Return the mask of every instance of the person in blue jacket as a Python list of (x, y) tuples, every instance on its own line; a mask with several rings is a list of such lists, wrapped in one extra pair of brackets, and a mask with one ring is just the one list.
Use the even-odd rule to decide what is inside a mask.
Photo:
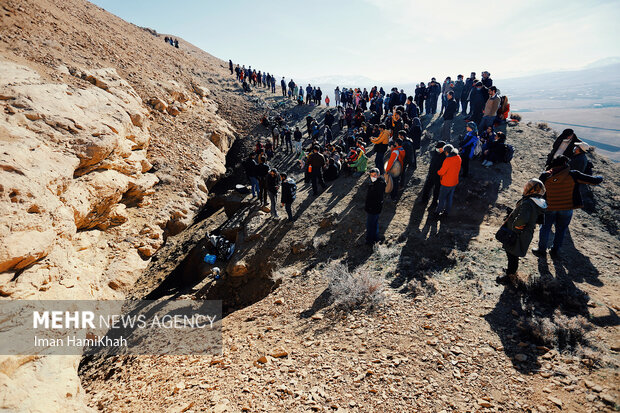
[(462, 161), (461, 172), (462, 170), (462, 177), (468, 177), (469, 163), (470, 159), (474, 157), (474, 151), (479, 139), (476, 124), (473, 122), (468, 122), (466, 126), (467, 133), (464, 137), (459, 148), (459, 151), (461, 155)]

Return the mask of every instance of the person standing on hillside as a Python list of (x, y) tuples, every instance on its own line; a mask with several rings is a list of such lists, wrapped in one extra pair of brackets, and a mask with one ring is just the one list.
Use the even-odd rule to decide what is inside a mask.
[(259, 182), (260, 191), (259, 196), (259, 200), (264, 207), (267, 203), (267, 176), (269, 172), (270, 168), (266, 162), (263, 156), (259, 156), (259, 162), (256, 168), (256, 176)]
[(437, 82), (435, 78), (433, 77), (429, 86), (429, 96), (431, 108), (431, 113), (435, 115), (437, 108), (438, 99), (441, 94), (441, 85)]
[(281, 199), (282, 205), (287, 213), (289, 222), (293, 222), (294, 220), (292, 212), (292, 205), (296, 197), (296, 192), (297, 186), (295, 182), (292, 178), (288, 178), (286, 173), (280, 173), (281, 185), (282, 188), (281, 193)]
[(538, 179), (530, 179), (525, 185), (523, 190), (522, 197), (517, 203), (515, 208), (509, 215), (504, 225), (510, 230), (514, 232), (517, 236), (514, 242), (510, 244), (504, 244), (503, 247), (507, 255), (508, 262), (505, 275), (495, 279), (498, 284), (505, 284), (516, 281), (519, 261), (519, 258), (526, 255), (532, 240), (537, 221), (545, 211), (547, 204), (543, 197), (545, 193), (545, 185)]
[(285, 150), (288, 155), (289, 151), (293, 152), (292, 139), (292, 133), (289, 127), (290, 126), (285, 126), (283, 132), (284, 134)]
[(490, 97), (490, 89), (493, 85), (493, 82), (488, 71), (484, 71), (481, 73), (482, 77), (481, 81), (484, 87), (483, 89), (484, 93), (484, 98), (486, 104), (486, 100)]
[(587, 173), (586, 170), (589, 162), (586, 153), (589, 149), (589, 145), (585, 142), (579, 142), (574, 145), (573, 157), (570, 160), (570, 170), (576, 170), (582, 173)]
[(464, 81), (463, 80), (463, 75), (459, 74), (457, 77), (457, 81), (455, 82), (454, 83), (454, 98), (457, 104), (457, 114), (458, 112), (460, 107), (460, 103), (465, 85)]
[(375, 159), (375, 164), (382, 175), (384, 172), (384, 155), (387, 150), (390, 136), (390, 131), (386, 128), (384, 124), (379, 125), (380, 132), (379, 136), (375, 138), (371, 138), (371, 141), (374, 145), (374, 150), (376, 154)]
[(287, 85), (284, 77), (282, 77), (280, 84), (281, 84), (282, 96), (285, 97), (287, 96)]
[(317, 88), (315, 92), (315, 101), (317, 106), (320, 106), (321, 104), (322, 96), (322, 92), (320, 88), (321, 87), (317, 87)]
[(249, 181), (251, 186), (251, 190), (252, 198), (254, 198), (260, 194), (260, 187), (259, 182), (256, 176), (257, 168), (258, 165), (254, 159), (254, 155), (250, 155), (242, 164), (245, 174)]
[(309, 168), (309, 172), (311, 176), (312, 185), (313, 191), (313, 195), (318, 196), (318, 184), (320, 184), (324, 190), (326, 185), (323, 179), (322, 170), (325, 165), (325, 159), (323, 155), (319, 151), (320, 149), (318, 145), (312, 147), (312, 152), (309, 156), (308, 160)]
[[(390, 174), (393, 182), (392, 192), (390, 193), (392, 201), (396, 202), (398, 198), (400, 178), (401, 178), (405, 156), (405, 151), (402, 146), (402, 140), (396, 134), (390, 144), (391, 151), (386, 168), (386, 172)], [(397, 161), (400, 165), (400, 171), (397, 170), (398, 166), (394, 167)]]
[(341, 105), (341, 93), (339, 87), (337, 86), (334, 91), (335, 105), (337, 107)]
[(532, 250), (534, 254), (540, 257), (545, 257), (547, 252), (547, 245), (552, 226), (556, 227), (550, 254), (555, 257), (561, 249), (566, 231), (571, 221), (573, 214), (573, 210), (582, 208), (583, 204), (580, 191), (580, 184), (597, 185), (603, 181), (603, 177), (587, 175), (575, 170), (570, 170), (568, 157), (562, 155), (552, 160), (549, 170), (543, 173), (540, 178), (546, 188), (546, 199), (548, 204), (544, 224), (540, 227), (538, 248)]
[(426, 87), (423, 81), (416, 88), (415, 90), (414, 99), (418, 107), (419, 115), (420, 116), (422, 116), (424, 112), (424, 103), (426, 92)]
[(380, 172), (378, 168), (372, 168), (369, 173), (371, 182), (368, 188), (365, 203), (365, 210), (367, 214), (366, 229), (366, 245), (371, 245), (380, 240), (379, 233), (379, 226), (378, 224), (379, 216), (382, 210), (386, 184), (384, 178), (380, 176)]
[(451, 145), (448, 144), (444, 146), (444, 151), (446, 155), (446, 159), (444, 160), (441, 168), (437, 173), (440, 177), (440, 184), (441, 184), (436, 212), (440, 217), (444, 217), (448, 215), (450, 211), (456, 186), (458, 185), (459, 179), (459, 174), (461, 167), (461, 158), (458, 154), (458, 151)]
[(231, 59), (229, 59), (229, 67), (230, 73), (232, 76), (233, 72), (233, 63)]
[(293, 135), (294, 145), (294, 149), (296, 154), (300, 154), (302, 151), (302, 139), (303, 141), (302, 133), (299, 128), (300, 127), (296, 127), (294, 132)]
[(488, 90), (489, 97), (486, 103), (484, 108), (483, 117), (477, 129), (484, 131), (489, 126), (493, 126), (497, 113), (500, 104), (500, 100), (497, 94), (497, 89), (495, 86), (491, 86)]
[(440, 177), (438, 174), (446, 157), (444, 153), (444, 147), (447, 143), (440, 141), (436, 143), (434, 148), (431, 153), (428, 173), (421, 193), (421, 200), (425, 205), (428, 201), (432, 191), (432, 202), (428, 209), (430, 211), (434, 210), (437, 206), (440, 188), (441, 186), (440, 181)]
[(467, 133), (463, 138), (459, 148), (462, 160), (462, 177), (467, 177), (469, 170), (469, 161), (473, 158), (476, 146), (479, 140), (477, 128), (475, 122), (468, 122), (466, 126)]
[(477, 82), (472, 89), (470, 95), (470, 105), (471, 115), (465, 120), (471, 120), (478, 124), (481, 122), (483, 114), (484, 106), (484, 99), (483, 86), (482, 82)]
[(266, 179), (267, 183), (267, 189), (270, 201), (270, 205), (271, 213), (272, 217), (278, 218), (277, 205), (277, 198), (278, 192), (280, 187), (281, 179), (276, 169), (271, 169), (268, 174)]
[(454, 91), (448, 91), (446, 97), (445, 111), (443, 115), (443, 123), (441, 131), (441, 140), (449, 142), (451, 138), (451, 129), (455, 115), (458, 110), (458, 105), (454, 99)]
[(408, 119), (413, 119), (417, 117), (418, 117), (419, 113), (417, 105), (414, 103), (414, 99), (412, 96), (408, 96), (405, 103), (405, 113), (407, 113), (408, 117)]
[(558, 137), (554, 142), (552, 147), (552, 151), (548, 154), (546, 162), (546, 166), (550, 165), (553, 159), (557, 158), (563, 155), (569, 157), (569, 158), (573, 156), (574, 150), (575, 145), (582, 142), (574, 133), (573, 129), (565, 129)]
[(467, 115), (468, 111), (467, 110), (468, 102), (470, 101), (471, 93), (476, 83), (476, 73), (472, 71), (470, 77), (466, 79), (462, 94), (461, 100), (462, 112), (463, 115)]
[(442, 86), (441, 91), (441, 106), (440, 115), (443, 113), (447, 104), (447, 100), (448, 100), (447, 96), (448, 92), (453, 91), (453, 85), (451, 79), (451, 77), (447, 76)]

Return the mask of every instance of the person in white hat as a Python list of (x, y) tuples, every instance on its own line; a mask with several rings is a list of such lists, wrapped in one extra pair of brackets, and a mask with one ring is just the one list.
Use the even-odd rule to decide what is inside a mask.
[(570, 170), (577, 170), (580, 172), (585, 173), (586, 168), (588, 163), (588, 159), (585, 153), (589, 150), (589, 145), (585, 142), (579, 142), (574, 145), (573, 155), (570, 161)]

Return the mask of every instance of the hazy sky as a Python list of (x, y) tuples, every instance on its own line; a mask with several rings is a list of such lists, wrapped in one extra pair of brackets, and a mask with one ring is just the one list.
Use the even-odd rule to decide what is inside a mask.
[(281, 75), (306, 79), (327, 76), (362, 76), (381, 81), (415, 82), (428, 80), (432, 75), (442, 79), (447, 75), (487, 70), (496, 78), (514, 77), (544, 71), (578, 68), (602, 58), (620, 55), (618, 24), (620, 20), (620, 0), (533, 0), (519, 1), (485, 0), (454, 1), (376, 0), (268, 0), (258, 1), (212, 0), (170, 1), (148, 0), (94, 0), (95, 4), (137, 25), (153, 28), (159, 32), (177, 35), (219, 58), (228, 59)]

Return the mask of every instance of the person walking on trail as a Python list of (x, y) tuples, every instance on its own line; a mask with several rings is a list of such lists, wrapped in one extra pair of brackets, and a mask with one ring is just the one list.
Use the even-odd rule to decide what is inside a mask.
[(309, 156), (308, 161), (309, 167), (309, 172), (311, 176), (313, 195), (318, 196), (318, 184), (320, 184), (324, 190), (326, 185), (323, 179), (322, 170), (325, 165), (325, 159), (323, 155), (319, 151), (320, 149), (318, 145), (312, 147), (312, 152)]
[(587, 175), (575, 170), (570, 169), (568, 157), (562, 155), (552, 161), (549, 170), (543, 173), (540, 177), (546, 188), (547, 208), (544, 223), (540, 229), (538, 247), (531, 251), (539, 257), (546, 257), (548, 241), (552, 226), (555, 226), (555, 233), (550, 252), (551, 256), (557, 256), (562, 246), (566, 231), (571, 221), (574, 209), (579, 209), (583, 207), (580, 189), (580, 184), (597, 185), (603, 181), (603, 177)]
[(444, 217), (449, 214), (452, 204), (454, 192), (459, 180), (459, 174), (462, 162), (457, 150), (451, 145), (448, 144), (444, 146), (444, 151), (446, 155), (446, 159), (444, 160), (441, 168), (437, 173), (440, 177), (440, 184), (441, 184), (436, 212), (440, 217)]
[(455, 100), (453, 91), (448, 91), (446, 95), (446, 99), (445, 108), (443, 115), (443, 123), (441, 131), (441, 135), (440, 140), (449, 142), (451, 137), (451, 130), (454, 119), (454, 117), (458, 110), (458, 105)]
[(469, 170), (469, 164), (474, 155), (476, 146), (477, 146), (479, 140), (477, 128), (475, 122), (468, 122), (466, 126), (466, 130), (467, 132), (460, 143), (459, 152), (462, 158), (462, 177), (467, 177)]
[(545, 193), (545, 185), (538, 179), (530, 179), (525, 185), (523, 190), (522, 197), (517, 203), (514, 210), (510, 213), (504, 225), (511, 231), (516, 234), (516, 239), (512, 243), (502, 245), (506, 253), (508, 262), (505, 275), (496, 277), (496, 282), (500, 284), (505, 284), (516, 281), (519, 262), (519, 258), (526, 255), (532, 240), (537, 221), (541, 218), (544, 212), (547, 207), (547, 203), (543, 197)]
[(296, 198), (296, 191), (297, 187), (295, 182), (292, 178), (288, 178), (286, 173), (280, 173), (281, 184), (282, 190), (281, 198), (282, 206), (284, 207), (288, 217), (288, 222), (293, 222), (294, 220), (292, 212), (292, 206), (293, 202)]
[(438, 174), (446, 157), (444, 153), (444, 147), (447, 143), (440, 141), (436, 143), (434, 148), (431, 153), (428, 173), (423, 187), (421, 201), (425, 204), (427, 203), (432, 193), (432, 201), (428, 209), (429, 211), (433, 211), (437, 206), (440, 188), (441, 186), (440, 181), (440, 177)]
[[(390, 194), (392, 201), (396, 202), (398, 198), (399, 189), (399, 185), (402, 174), (403, 167), (405, 156), (405, 151), (402, 146), (402, 141), (399, 137), (395, 137), (390, 144), (391, 149), (390, 156), (387, 163), (386, 172), (390, 174), (393, 184), (392, 190)], [(395, 171), (396, 167), (394, 166), (397, 161), (400, 165), (400, 171)]]
[(380, 132), (379, 136), (375, 138), (371, 138), (371, 141), (374, 145), (374, 150), (376, 154), (375, 159), (375, 165), (379, 170), (382, 175), (384, 172), (384, 155), (388, 148), (388, 144), (390, 136), (390, 131), (386, 128), (384, 124), (379, 125)]
[(379, 223), (378, 225), (379, 216), (382, 210), (386, 184), (385, 179), (381, 176), (378, 168), (372, 168), (369, 173), (371, 182), (368, 187), (365, 203), (365, 212), (367, 213), (366, 228), (366, 245), (371, 245), (380, 240), (379, 233)]
[(251, 186), (251, 190), (252, 198), (254, 198), (260, 194), (260, 187), (258, 179), (256, 175), (258, 165), (254, 159), (254, 155), (250, 155), (243, 163), (244, 172), (249, 181)]
[(497, 89), (495, 86), (491, 86), (488, 90), (489, 97), (485, 104), (484, 109), (483, 116), (478, 128), (480, 130), (484, 131), (489, 126), (493, 126), (497, 113), (500, 104), (500, 100), (497, 94)]
[(277, 209), (277, 199), (278, 193), (280, 186), (281, 179), (276, 169), (271, 169), (268, 174), (266, 179), (267, 181), (267, 186), (268, 194), (270, 201), (271, 216), (275, 218), (279, 217), (278, 216)]

